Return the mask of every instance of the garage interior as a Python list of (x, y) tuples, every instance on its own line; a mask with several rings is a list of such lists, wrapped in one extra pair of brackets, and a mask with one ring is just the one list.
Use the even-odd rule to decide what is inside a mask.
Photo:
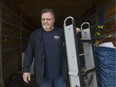
[(25, 50), (30, 34), (36, 29), (41, 27), (40, 14), (41, 10), (44, 8), (53, 8), (56, 13), (56, 19), (55, 26), (62, 27), (63, 27), (63, 23), (65, 18), (69, 16), (71, 16), (75, 18), (77, 28), (78, 26), (79, 28), (81, 24), (86, 21), (90, 23), (91, 28), (91, 32), (93, 43), (94, 44), (96, 44), (97, 41), (107, 42), (111, 41), (115, 47), (116, 45), (116, 40), (115, 42), (116, 34), (116, 6), (116, 1), (114, 0), (66, 0), (47, 0), (49, 1), (43, 0), (0, 0), (0, 87), (3, 87), (4, 84), (6, 87), (11, 80), (13, 76), (17, 73), (22, 70), (22, 54)]

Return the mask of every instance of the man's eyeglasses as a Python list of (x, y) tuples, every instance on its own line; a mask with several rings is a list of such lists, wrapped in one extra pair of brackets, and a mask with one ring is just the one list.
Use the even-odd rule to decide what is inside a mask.
[(45, 20), (50, 21), (54, 19), (55, 18), (45, 18), (47, 19), (43, 18), (40, 20), (45, 21)]

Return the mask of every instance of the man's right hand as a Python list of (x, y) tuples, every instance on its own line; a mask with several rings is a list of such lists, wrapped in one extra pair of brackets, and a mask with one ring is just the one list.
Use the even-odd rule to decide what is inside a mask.
[(29, 72), (24, 72), (23, 74), (23, 78), (24, 82), (29, 83), (27, 82), (31, 81), (31, 76)]

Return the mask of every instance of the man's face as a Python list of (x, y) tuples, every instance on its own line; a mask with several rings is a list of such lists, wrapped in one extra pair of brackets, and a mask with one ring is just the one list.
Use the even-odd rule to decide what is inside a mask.
[(48, 12), (47, 13), (43, 13), (41, 16), (41, 20), (42, 26), (45, 31), (51, 31), (54, 27), (55, 18), (54, 17), (52, 13)]

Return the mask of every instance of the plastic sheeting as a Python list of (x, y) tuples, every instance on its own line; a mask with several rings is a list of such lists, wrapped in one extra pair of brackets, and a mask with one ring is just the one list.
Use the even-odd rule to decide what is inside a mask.
[(96, 67), (97, 76), (98, 82), (98, 87), (116, 87), (116, 48), (102, 47), (94, 47), (93, 52), (94, 50), (94, 55)]

